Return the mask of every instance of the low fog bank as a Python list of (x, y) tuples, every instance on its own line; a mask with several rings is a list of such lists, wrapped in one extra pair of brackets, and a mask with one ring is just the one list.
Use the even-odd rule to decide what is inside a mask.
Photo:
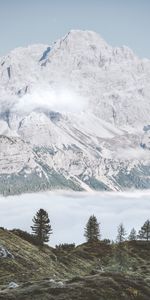
[(32, 194), (27, 194), (16, 196), (0, 197), (0, 226), (10, 229), (15, 228), (20, 228), (24, 230), (30, 231), (30, 225), (32, 225), (32, 217), (39, 208), (43, 208), (47, 210), (49, 214), (53, 230), (53, 234), (51, 237), (50, 244), (53, 245), (61, 243), (70, 243), (74, 242), (77, 244), (81, 243), (85, 241), (83, 234), (85, 225), (90, 215), (95, 214), (101, 224), (101, 228), (102, 238), (116, 239), (117, 227), (121, 222), (123, 222), (128, 233), (133, 226), (136, 230), (140, 229), (146, 219), (150, 218), (150, 191), (144, 191), (142, 192), (116, 193), (96, 193), (86, 194), (76, 193), (48, 192)]

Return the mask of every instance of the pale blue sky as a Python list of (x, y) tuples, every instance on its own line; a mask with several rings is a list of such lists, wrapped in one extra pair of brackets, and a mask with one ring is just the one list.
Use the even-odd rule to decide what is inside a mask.
[(49, 44), (64, 35), (71, 29), (85, 29), (97, 31), (110, 45), (117, 46), (126, 45), (133, 49), (140, 57), (146, 57), (150, 58), (150, 40), (149, 36), (150, 26), (150, 0), (0, 0), (0, 55), (6, 54), (10, 50), (16, 47), (36, 43), (44, 43)]

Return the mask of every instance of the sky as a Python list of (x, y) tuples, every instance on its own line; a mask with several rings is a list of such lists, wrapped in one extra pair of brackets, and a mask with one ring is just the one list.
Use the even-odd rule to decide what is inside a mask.
[(40, 43), (49, 44), (65, 35), (70, 29), (74, 29), (93, 30), (99, 33), (107, 42), (113, 46), (120, 46), (125, 45), (133, 49), (133, 50), (138, 56), (150, 58), (150, 41), (149, 37), (150, 19), (150, 0), (65, 0), (0, 0), (0, 56), (7, 54), (12, 49), (19, 46), (26, 46), (30, 44)]
[(101, 237), (102, 239), (107, 238), (115, 240), (116, 238), (118, 225), (122, 223), (124, 224), (127, 234), (128, 235), (133, 227), (138, 231), (144, 223), (149, 217), (150, 207), (150, 191), (146, 190), (147, 191), (134, 192), (110, 193), (106, 192), (94, 193), (79, 193), (47, 192), (32, 194), (26, 194), (15, 196), (4, 197), (0, 196), (0, 226), (2, 226), (9, 229), (18, 228), (31, 232), (32, 219), (38, 209), (43, 208), (48, 212), (50, 219), (53, 232), (49, 243), (53, 246), (63, 243), (72, 243), (79, 244), (85, 242), (84, 233), (84, 228), (89, 218), (93, 213), (97, 218), (97, 219), (100, 224)]

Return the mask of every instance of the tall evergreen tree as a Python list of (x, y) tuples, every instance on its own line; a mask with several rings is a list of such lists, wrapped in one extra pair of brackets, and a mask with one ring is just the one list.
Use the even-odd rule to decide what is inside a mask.
[(139, 231), (138, 238), (144, 240), (149, 241), (150, 239), (150, 220), (147, 220), (144, 224)]
[(89, 242), (98, 241), (100, 238), (100, 227), (96, 217), (94, 215), (90, 216), (90, 217), (86, 225), (85, 230), (84, 236), (85, 236), (87, 241)]
[(133, 227), (128, 237), (128, 240), (131, 241), (137, 240), (137, 234), (135, 229)]
[(52, 229), (50, 223), (49, 216), (48, 218), (48, 213), (43, 209), (39, 209), (36, 213), (32, 220), (33, 222), (33, 226), (31, 226), (32, 231), (36, 238), (39, 242), (39, 245), (43, 245), (44, 243), (49, 241), (50, 234), (52, 234)]
[(118, 232), (116, 241), (120, 244), (121, 243), (125, 241), (126, 239), (126, 232), (123, 224), (121, 223), (118, 227)]

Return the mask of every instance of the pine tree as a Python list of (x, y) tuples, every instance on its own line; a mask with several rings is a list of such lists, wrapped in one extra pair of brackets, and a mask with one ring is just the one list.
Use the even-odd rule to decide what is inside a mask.
[(96, 217), (93, 215), (91, 216), (90, 217), (86, 225), (85, 230), (84, 236), (85, 236), (87, 241), (89, 242), (98, 241), (100, 238), (100, 231), (99, 224)]
[(120, 271), (122, 271), (128, 268), (129, 264), (129, 260), (127, 244), (123, 243), (120, 243), (116, 244), (113, 250), (114, 256), (114, 260), (116, 263), (116, 268)]
[(144, 240), (149, 241), (150, 239), (150, 220), (147, 220), (141, 228), (138, 235), (138, 238)]
[(123, 224), (121, 223), (118, 227), (118, 232), (116, 241), (120, 244), (121, 243), (125, 241), (126, 239), (126, 232)]
[(48, 213), (43, 209), (39, 209), (36, 213), (32, 220), (34, 225), (32, 226), (31, 227), (32, 231), (36, 238), (39, 242), (39, 245), (43, 245), (44, 243), (49, 241), (49, 237), (51, 233), (52, 235), (52, 229), (50, 223), (49, 216), (48, 218)]
[(126, 245), (127, 244), (123, 243), (126, 239), (126, 231), (123, 224), (121, 223), (118, 227), (118, 232), (116, 240), (117, 243), (115, 249), (115, 254), (116, 262), (118, 263), (120, 271), (124, 269), (127, 265), (128, 257), (126, 249)]
[(130, 241), (134, 241), (137, 240), (137, 234), (135, 229), (133, 227), (128, 237), (129, 242)]

